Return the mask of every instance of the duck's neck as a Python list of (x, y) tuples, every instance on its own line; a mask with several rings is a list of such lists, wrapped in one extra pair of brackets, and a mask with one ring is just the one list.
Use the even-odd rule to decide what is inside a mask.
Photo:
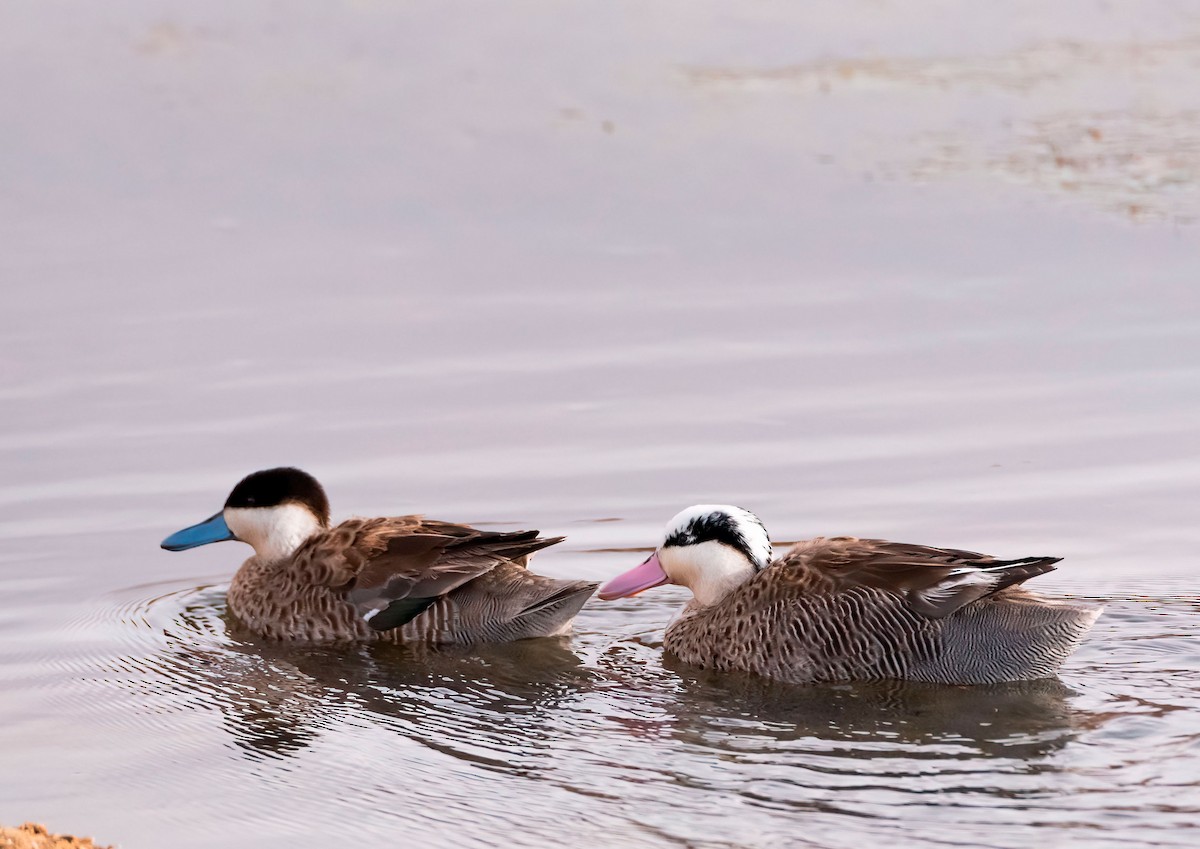
[(290, 557), (303, 542), (323, 529), (322, 522), (306, 507), (299, 504), (285, 504), (268, 508), (228, 508), (225, 512), (226, 522), (237, 538), (253, 546), (257, 559), (263, 562), (277, 561)]
[(726, 574), (712, 580), (703, 582), (691, 588), (693, 592), (695, 602), (700, 606), (706, 607), (718, 602), (755, 574), (753, 567), (748, 567), (736, 573)]

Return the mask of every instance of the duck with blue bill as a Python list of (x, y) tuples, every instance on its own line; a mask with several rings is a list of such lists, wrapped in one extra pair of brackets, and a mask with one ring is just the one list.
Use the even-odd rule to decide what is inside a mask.
[(161, 547), (177, 552), (220, 541), (241, 541), (255, 550), (234, 575), (227, 596), (232, 615), (252, 631), (268, 639), (317, 643), (350, 642), (419, 642), (441, 644), (501, 642), (569, 633), (576, 614), (597, 587), (592, 582), (549, 578), (528, 571), (528, 562), (533, 553), (562, 541), (562, 537), (542, 538), (537, 531), (488, 531), (416, 515), (349, 519), (331, 527), (329, 503), (323, 488), (312, 476), (296, 468), (274, 468), (250, 474), (236, 485), (219, 513), (166, 537)]

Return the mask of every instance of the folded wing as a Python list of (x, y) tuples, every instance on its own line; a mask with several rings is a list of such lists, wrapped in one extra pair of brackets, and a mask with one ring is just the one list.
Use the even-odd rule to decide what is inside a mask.
[(498, 532), (484, 531), (462, 525), (425, 520), (418, 517), (399, 517), (387, 519), (353, 520), (330, 530), (327, 545), (337, 546), (336, 557), (329, 551), (313, 551), (314, 559), (337, 564), (325, 577), (325, 582), (343, 590), (346, 598), (373, 629), (386, 631), (406, 624), (447, 594), (505, 563), (524, 566), (530, 554), (562, 540), (562, 538), (540, 538), (537, 531)]
[(930, 618), (942, 618), (969, 603), (1053, 570), (1060, 557), (1030, 557), (1002, 560), (981, 553), (877, 540), (840, 537), (810, 541), (798, 552), (802, 564), (842, 590), (862, 586), (888, 590), (901, 596), (913, 611)]

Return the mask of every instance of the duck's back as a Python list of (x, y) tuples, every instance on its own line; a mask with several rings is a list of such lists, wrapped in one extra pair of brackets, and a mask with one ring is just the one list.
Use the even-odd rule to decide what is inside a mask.
[[(1049, 570), (1055, 560), (1049, 557), (1000, 562), (976, 553), (847, 538), (809, 540), (709, 607), (691, 607), (667, 629), (665, 648), (687, 662), (708, 668), (748, 671), (781, 680), (800, 682), (887, 679), (969, 684), (1042, 678), (1053, 674), (1076, 647), (1101, 611), (1097, 607), (1042, 599), (1017, 586), (1020, 580)], [(1001, 584), (997, 576), (1006, 571), (1009, 583), (987, 593), (979, 574)]]
[(457, 643), (498, 642), (564, 633), (596, 585), (588, 582), (552, 579), (526, 570), (530, 554), (559, 540), (538, 538), (537, 532), (494, 532), (412, 516), (397, 517), (348, 520), (305, 541), (290, 558), (268, 563), (251, 557), (235, 575), (227, 596), (231, 612), (252, 631), (269, 639), (310, 642), (398, 642)]

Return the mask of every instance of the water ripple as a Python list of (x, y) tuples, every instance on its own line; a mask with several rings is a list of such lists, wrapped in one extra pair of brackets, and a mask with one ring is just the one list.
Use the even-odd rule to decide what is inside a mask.
[[(48, 704), (85, 704), (88, 727), (134, 746), (165, 769), (133, 776), (119, 769), (122, 781), (165, 797), (187, 797), (199, 768), (220, 790), (230, 821), (287, 832), (312, 819), (357, 818), (379, 829), (400, 818), (419, 832), (454, 826), (461, 845), (489, 845), (499, 822), (514, 830), (513, 845), (534, 845), (562, 832), (564, 815), (587, 821), (580, 833), (671, 845), (795, 845), (788, 812), (803, 812), (813, 846), (848, 847), (884, 837), (899, 823), (926, 844), (956, 843), (951, 829), (967, 825), (999, 847), (1022, 846), (1037, 834), (1104, 843), (1137, 825), (1142, 845), (1184, 846), (1199, 805), (1161, 795), (1167, 787), (1192, 792), (1196, 710), (1194, 599), (1166, 596), (1115, 601), (1063, 678), (981, 688), (888, 683), (797, 687), (739, 675), (698, 672), (661, 655), (659, 623), (670, 613), (668, 603), (636, 600), (633, 621), (616, 606), (585, 609), (576, 641), (544, 640), (463, 651), (400, 647), (300, 648), (265, 643), (239, 631), (226, 615), (222, 586), (137, 587), (117, 595), (69, 625), (78, 651), (66, 664)], [(509, 782), (503, 800), (488, 791), (496, 776)], [(268, 800), (283, 796), (297, 801), (282, 808)], [(416, 826), (401, 812), (420, 809)]]

